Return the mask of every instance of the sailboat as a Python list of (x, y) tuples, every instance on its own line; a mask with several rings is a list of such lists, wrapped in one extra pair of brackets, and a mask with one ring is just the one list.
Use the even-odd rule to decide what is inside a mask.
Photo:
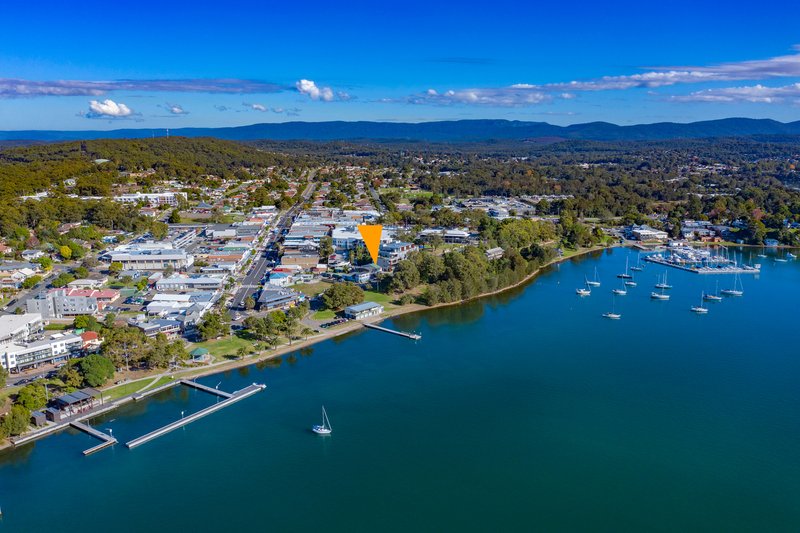
[(669, 300), (670, 296), (669, 295), (664, 293), (664, 288), (661, 288), (661, 292), (660, 293), (655, 291), (651, 292), (651, 299), (664, 301), (665, 300)]
[(703, 314), (708, 313), (709, 309), (704, 307), (703, 307), (702, 303), (705, 298), (704, 292), (701, 296), (701, 300), (699, 305), (691, 307), (691, 311), (699, 314)]
[(627, 295), (627, 291), (625, 287), (625, 285), (624, 285), (620, 288), (616, 288), (612, 289), (612, 293), (616, 295), (620, 295), (622, 296)]
[(791, 252), (787, 252), (785, 257), (788, 259), (796, 259), (797, 256)]
[(662, 289), (672, 289), (672, 286), (667, 283), (667, 277), (668, 273), (669, 272), (665, 271), (663, 281), (658, 282), (655, 286), (655, 288)]
[(717, 279), (715, 293), (713, 294), (704, 293), (703, 298), (704, 300), (709, 301), (720, 301), (723, 299), (719, 294), (719, 284)]
[(629, 269), (629, 258), (626, 258), (626, 265), (624, 273), (618, 274), (617, 277), (623, 279), (630, 279), (633, 277), (628, 273)]
[(585, 279), (585, 282), (586, 286), (582, 288), (577, 288), (576, 290), (576, 294), (583, 297), (583, 296), (587, 296), (591, 295), (591, 289), (590, 289), (588, 280)]
[(721, 294), (729, 296), (743, 296), (743, 287), (738, 273), (736, 273), (734, 277), (734, 286), (730, 289), (722, 289)]
[(332, 428), (325, 409), (322, 405), (322, 425), (312, 425), (312, 431), (320, 435), (328, 435), (332, 433)]
[(757, 257), (761, 258), (765, 258), (767, 257), (766, 252), (766, 248), (763, 248), (760, 253), (757, 254)]
[(644, 268), (641, 264), (641, 253), (639, 253), (637, 258), (637, 262), (636, 265), (630, 267), (630, 270), (635, 271), (642, 271), (645, 269)]
[(624, 283), (625, 286), (634, 287), (638, 286), (637, 285), (637, 284), (633, 278), (633, 276), (631, 276), (631, 279), (626, 280)]
[(594, 273), (594, 279), (592, 280), (586, 280), (586, 284), (593, 287), (599, 287), (601, 284), (598, 278), (598, 275), (597, 268), (595, 268)]
[(602, 317), (614, 320), (617, 320), (621, 318), (621, 314), (616, 313), (615, 310), (615, 297), (612, 297), (612, 310), (611, 312), (607, 312), (602, 314)]

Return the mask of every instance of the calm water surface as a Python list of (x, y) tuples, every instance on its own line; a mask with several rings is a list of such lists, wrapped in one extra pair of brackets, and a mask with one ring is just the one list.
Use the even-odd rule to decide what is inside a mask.
[[(670, 270), (671, 301), (651, 301), (648, 296), (662, 269), (650, 264), (636, 277), (640, 285), (615, 301), (620, 322), (599, 317), (613, 306), (611, 294), (629, 251), (615, 250), (553, 267), (524, 289), (467, 305), (397, 318), (385, 325), (422, 333), (420, 343), (366, 329), (286, 357), (279, 366), (253, 366), (200, 380), (231, 392), (257, 381), (269, 385), (264, 392), (132, 451), (121, 445), (85, 458), (79, 452), (97, 442), (71, 430), (0, 455), (0, 531), (229, 531), (249, 529), (259, 531), (445, 531), (800, 531), (800, 357), (797, 310), (800, 300), (800, 262), (776, 263), (764, 258), (761, 276), (743, 276), (745, 296), (714, 304), (706, 317), (689, 312), (702, 293), (731, 285), (732, 276), (703, 276)], [(176, 389), (92, 421), (124, 442), (217, 400), (197, 390)], [(309, 433), (324, 402), (335, 432), (327, 439)], [(597, 266), (603, 285), (583, 300), (574, 291)]]

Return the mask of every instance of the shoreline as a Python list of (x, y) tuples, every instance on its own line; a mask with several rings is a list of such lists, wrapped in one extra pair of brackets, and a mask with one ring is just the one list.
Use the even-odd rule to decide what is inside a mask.
[[(266, 361), (272, 360), (292, 352), (363, 329), (365, 323), (376, 324), (388, 319), (412, 313), (454, 306), (472, 302), (484, 298), (497, 295), (507, 291), (521, 287), (531, 282), (548, 267), (594, 252), (616, 248), (624, 245), (615, 244), (610, 246), (598, 246), (581, 250), (571, 255), (558, 257), (540, 266), (517, 283), (466, 299), (429, 306), (418, 304), (409, 304), (386, 311), (380, 315), (363, 320), (353, 320), (334, 330), (327, 331), (290, 344), (284, 344), (268, 352), (264, 352), (240, 359), (215, 363), (205, 367), (185, 369), (172, 372), (163, 372), (147, 375), (137, 379), (148, 379), (156, 380), (166, 376), (177, 379), (194, 379), (218, 374)], [(111, 401), (114, 405), (98, 415), (105, 414), (129, 402), (133, 396), (147, 391), (144, 384), (142, 389)], [(0, 453), (7, 449), (12, 449), (16, 447), (9, 439), (4, 439), (0, 444)], [(40, 438), (44, 438), (55, 431), (45, 431)], [(114, 386), (102, 390), (111, 390)], [(39, 439), (35, 438), (25, 444)]]

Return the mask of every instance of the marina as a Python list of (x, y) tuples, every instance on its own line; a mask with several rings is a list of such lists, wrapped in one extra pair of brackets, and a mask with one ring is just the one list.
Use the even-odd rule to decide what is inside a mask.
[(101, 440), (101, 443), (93, 447), (87, 449), (82, 452), (85, 456), (94, 453), (117, 443), (117, 439), (110, 435), (102, 432), (84, 423), (76, 421), (74, 421), (69, 424), (75, 428)]
[(699, 274), (759, 274), (761, 265), (748, 265), (737, 262), (735, 254), (733, 260), (729, 255), (727, 249), (722, 247), (715, 253), (711, 249), (699, 248), (683, 245), (672, 245), (667, 247), (665, 251), (646, 255), (643, 260), (652, 263)]
[[(254, 383), (252, 385), (231, 394), (226, 399), (219, 402), (197, 412), (181, 418), (162, 427), (125, 443), (126, 447), (132, 449), (144, 444), (179, 428), (187, 425), (197, 420), (231, 405), (265, 389), (266, 385)], [(203, 388), (207, 392), (211, 392)]]

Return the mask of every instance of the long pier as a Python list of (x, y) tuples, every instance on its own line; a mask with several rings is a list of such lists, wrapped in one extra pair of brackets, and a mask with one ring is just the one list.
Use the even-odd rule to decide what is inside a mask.
[(234, 394), (230, 393), (211, 387), (202, 384), (194, 381), (188, 380), (180, 380), (180, 383), (187, 386), (215, 395), (225, 398), (229, 398), (233, 397), (235, 393)]
[(373, 324), (367, 323), (362, 324), (368, 328), (408, 338), (416, 341), (422, 339), (421, 335), (414, 333), (410, 333), (394, 330)]
[[(130, 441), (125, 444), (130, 450), (148, 442), (206, 416), (246, 398), (265, 389), (266, 385), (255, 383), (247, 387), (231, 394), (227, 392), (228, 397), (221, 401), (197, 412), (168, 424), (158, 429)], [(215, 395), (221, 391), (208, 387), (209, 392), (214, 391)], [(200, 385), (195, 382), (188, 382), (196, 385)]]
[(84, 456), (94, 453), (117, 443), (117, 439), (90, 426), (79, 421), (72, 421), (69, 425), (75, 428), (101, 440), (101, 443), (93, 447), (88, 448), (82, 452)]

